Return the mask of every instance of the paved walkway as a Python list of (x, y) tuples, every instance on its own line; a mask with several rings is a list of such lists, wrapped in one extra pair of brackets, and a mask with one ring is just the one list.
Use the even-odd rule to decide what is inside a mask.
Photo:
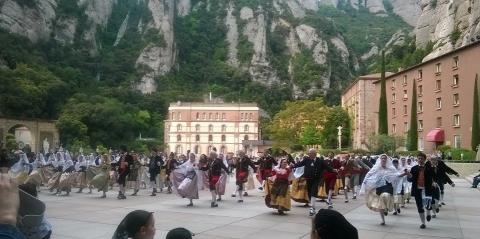
[[(255, 190), (250, 191), (251, 196), (245, 198), (245, 203), (239, 204), (228, 195), (223, 202), (219, 202), (219, 208), (211, 209), (209, 201), (210, 195), (208, 191), (201, 191), (200, 200), (193, 201), (196, 205), (192, 208), (186, 208), (187, 200), (178, 198), (174, 195), (160, 194), (155, 197), (148, 196), (148, 192), (144, 190), (136, 197), (129, 197), (125, 200), (117, 200), (114, 192), (108, 192), (108, 199), (100, 199), (98, 192), (91, 195), (73, 193), (71, 197), (51, 196), (45, 191), (40, 192), (40, 198), (47, 203), (47, 215), (54, 227), (53, 239), (106, 239), (111, 237), (117, 225), (128, 212), (137, 209), (149, 210), (154, 212), (157, 232), (155, 238), (164, 238), (168, 230), (180, 226), (186, 227), (196, 233), (195, 239), (266, 238), (284, 239), (309, 238), (311, 219), (306, 215), (308, 210), (293, 202), (293, 210), (284, 216), (277, 215), (263, 204), (262, 192)], [(408, 238), (477, 238), (480, 234), (480, 190), (470, 189), (467, 181), (463, 179), (455, 179), (456, 188), (447, 187), (446, 198), (446, 206), (442, 207), (440, 214), (427, 225), (427, 229), (419, 230), (419, 221), (414, 202), (410, 203), (402, 212), (400, 216), (390, 215), (386, 217), (387, 226), (379, 226), (380, 219), (378, 214), (368, 210), (364, 205), (364, 199), (353, 200), (346, 205), (343, 201), (342, 196), (335, 200), (335, 209), (345, 214), (348, 220), (359, 230), (360, 238), (370, 239), (383, 238), (393, 239)], [(234, 183), (229, 183), (227, 192), (232, 192)], [(323, 203), (318, 202), (317, 207), (326, 207)]]

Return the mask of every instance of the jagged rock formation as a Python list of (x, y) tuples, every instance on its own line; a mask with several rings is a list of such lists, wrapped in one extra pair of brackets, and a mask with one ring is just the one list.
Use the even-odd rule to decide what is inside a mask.
[[(217, 13), (216, 20), (225, 26), (225, 62), (231, 67), (247, 72), (253, 81), (269, 86), (285, 83), (291, 84), (295, 97), (301, 97), (325, 92), (332, 88), (340, 88), (341, 83), (332, 80), (332, 74), (347, 79), (358, 72), (360, 65), (367, 65), (382, 49), (407, 43), (408, 29), (398, 29), (388, 42), (374, 43), (367, 49), (353, 51), (352, 42), (338, 31), (323, 29), (310, 18), (321, 8), (326, 5), (341, 8), (365, 8), (374, 15), (388, 17), (396, 14), (410, 25), (415, 27), (414, 35), (418, 47), (425, 47), (428, 42), (435, 42), (435, 50), (426, 59), (430, 58), (467, 44), (480, 37), (480, 0), (387, 0), (380, 0), (273, 0), (251, 1), (217, 0), (101, 0), (45, 0), (32, 2), (21, 0), (0, 0), (0, 27), (6, 31), (24, 36), (33, 42), (54, 40), (63, 45), (72, 45), (78, 43), (93, 56), (100, 55), (105, 46), (120, 47), (129, 40), (132, 28), (142, 40), (135, 56), (134, 63), (137, 73), (133, 87), (144, 93), (154, 92), (162, 84), (157, 77), (169, 74), (173, 70), (182, 70), (178, 63), (182, 59), (177, 59), (177, 44), (175, 36), (175, 20), (187, 18), (202, 7)], [(295, 73), (294, 62), (300, 56), (310, 58), (319, 73), (315, 82), (309, 82), (310, 88), (303, 93)], [(332, 72), (332, 64), (340, 64), (344, 67), (341, 72)], [(113, 39), (100, 39), (105, 31), (113, 32)], [(65, 11), (76, 7), (81, 12), (71, 13)], [(272, 52), (272, 39), (278, 40), (275, 44), (276, 53)], [(65, 7), (67, 3), (77, 5)], [(366, 35), (364, 40), (371, 40)]]
[(434, 51), (425, 58), (424, 61), (446, 53), (454, 49), (471, 43), (472, 39), (477, 41), (477, 35), (480, 39), (480, 1), (466, 0), (462, 1), (444, 0), (431, 1), (421, 0), (422, 13), (415, 29), (417, 47), (424, 47), (429, 42), (434, 42)]

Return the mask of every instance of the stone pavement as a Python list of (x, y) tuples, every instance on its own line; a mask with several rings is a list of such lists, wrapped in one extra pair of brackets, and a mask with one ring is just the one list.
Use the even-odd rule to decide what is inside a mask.
[[(78, 194), (74, 193), (69, 197), (49, 195), (44, 189), (40, 194), (40, 198), (47, 203), (47, 217), (53, 225), (53, 239), (107, 239), (111, 237), (116, 227), (123, 217), (129, 212), (136, 209), (154, 211), (157, 232), (155, 238), (164, 238), (169, 229), (181, 226), (188, 228), (196, 234), (195, 239), (265, 238), (286, 239), (309, 238), (311, 220), (307, 215), (308, 209), (292, 202), (292, 210), (285, 216), (277, 215), (274, 210), (267, 208), (263, 202), (262, 191), (252, 190), (243, 204), (239, 204), (227, 194), (217, 208), (211, 210), (209, 201), (210, 195), (208, 191), (201, 191), (199, 200), (195, 200), (193, 208), (186, 208), (187, 201), (172, 194), (161, 193), (151, 198), (146, 190), (142, 190), (139, 196), (133, 197), (127, 196), (127, 200), (117, 200), (114, 192), (108, 192), (108, 199), (99, 199), (100, 193), (86, 194)], [(453, 179), (457, 185), (454, 189), (446, 185), (446, 206), (442, 207), (440, 214), (427, 225), (427, 229), (419, 230), (419, 221), (414, 202), (409, 203), (399, 216), (390, 215), (386, 217), (386, 226), (379, 226), (380, 219), (379, 215), (367, 209), (362, 198), (344, 204), (342, 194), (334, 202), (335, 209), (343, 213), (347, 218), (359, 231), (360, 238), (372, 239), (381, 238), (396, 239), (405, 238), (477, 238), (480, 233), (480, 190), (467, 188), (471, 185), (465, 179)], [(229, 182), (227, 193), (231, 193), (233, 189), (233, 182)], [(317, 202), (317, 208), (326, 207), (324, 203)]]

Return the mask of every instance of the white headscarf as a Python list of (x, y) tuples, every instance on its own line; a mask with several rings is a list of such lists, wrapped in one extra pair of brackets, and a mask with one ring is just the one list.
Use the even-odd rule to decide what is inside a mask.
[[(397, 169), (393, 166), (392, 159), (385, 154), (383, 154), (377, 159), (375, 164), (366, 175), (363, 182), (360, 192), (362, 194), (368, 193), (372, 190), (374, 190), (379, 187), (385, 186), (387, 182), (391, 183), (394, 189), (396, 189), (400, 180), (399, 173)], [(381, 157), (387, 157), (386, 166), (385, 168), (381, 166)]]

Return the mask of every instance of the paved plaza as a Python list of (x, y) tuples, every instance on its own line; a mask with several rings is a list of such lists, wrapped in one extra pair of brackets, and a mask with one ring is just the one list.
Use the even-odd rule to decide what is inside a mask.
[[(265, 238), (286, 239), (309, 238), (311, 218), (306, 215), (308, 210), (297, 203), (292, 203), (292, 209), (286, 216), (280, 216), (263, 204), (263, 192), (253, 189), (242, 205), (228, 195), (220, 202), (218, 208), (210, 209), (210, 194), (207, 190), (200, 193), (200, 200), (194, 200), (195, 205), (192, 209), (185, 206), (189, 202), (172, 194), (159, 193), (156, 197), (150, 197), (145, 189), (140, 191), (140, 195), (135, 197), (127, 197), (127, 200), (117, 200), (115, 192), (108, 192), (108, 199), (99, 199), (100, 193), (88, 194), (80, 194), (72, 193), (71, 197), (55, 196), (50, 195), (44, 189), (40, 194), (40, 198), (47, 203), (47, 215), (54, 228), (53, 239), (107, 239), (111, 237), (116, 227), (123, 217), (129, 212), (136, 209), (142, 209), (154, 212), (157, 232), (155, 238), (164, 238), (168, 230), (177, 227), (186, 227), (196, 234), (195, 239)], [(347, 218), (359, 231), (360, 238), (370, 239), (385, 238), (391, 239), (410, 238), (477, 238), (480, 234), (480, 191), (469, 188), (470, 183), (463, 179), (454, 179), (457, 186), (453, 188), (446, 186), (446, 206), (442, 207), (439, 216), (427, 224), (427, 229), (419, 230), (419, 219), (414, 202), (409, 203), (399, 216), (390, 215), (386, 217), (386, 226), (379, 226), (380, 219), (378, 214), (367, 209), (362, 198), (352, 200), (347, 205), (343, 201), (343, 194), (334, 201), (334, 208), (343, 213)], [(229, 182), (227, 193), (233, 192), (233, 182)], [(317, 202), (317, 208), (325, 207), (324, 203)]]

